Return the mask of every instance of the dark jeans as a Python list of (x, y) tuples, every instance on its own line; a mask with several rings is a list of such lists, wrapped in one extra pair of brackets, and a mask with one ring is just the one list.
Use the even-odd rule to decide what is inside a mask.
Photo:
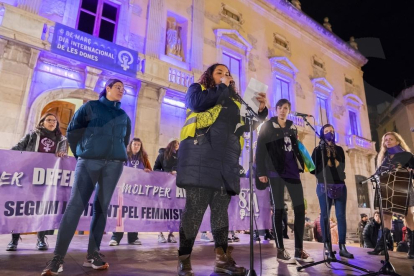
[[(37, 238), (40, 239), (44, 238), (46, 234), (47, 235), (52, 235), (54, 234), (54, 230), (47, 230), (45, 231), (41, 231), (37, 232)], [(20, 237), (20, 233), (13, 233), (12, 235), (12, 239), (19, 239)]]
[(106, 223), (108, 207), (114, 191), (123, 169), (123, 162), (116, 161), (85, 159), (79, 158), (76, 165), (74, 182), (71, 193), (70, 199), (60, 224), (56, 245), (54, 253), (58, 255), (65, 256), (78, 224), (81, 216), (88, 204), (90, 198), (95, 189), (95, 197), (93, 203), (93, 214), (90, 227), (88, 250), (89, 254), (99, 250)]
[[(334, 200), (328, 197), (329, 213), (333, 204), (335, 204), (335, 209), (337, 221), (338, 232), (339, 240), (339, 244), (346, 244), (346, 231), (347, 227), (346, 222), (346, 212), (347, 192), (346, 184), (343, 189), (342, 196)], [(325, 193), (322, 192), (317, 184), (317, 191), (316, 191), (319, 201), (321, 211), (321, 215), (320, 220), (323, 238), (323, 242), (327, 241), (326, 240), (325, 226), (325, 222), (328, 218), (326, 208), (326, 202)]]
[[(283, 237), (283, 225), (284, 199), (284, 190), (285, 186), (286, 186), (292, 200), (295, 218), (294, 223), (294, 228), (295, 248), (303, 249), (303, 241), (305, 218), (305, 209), (303, 192), (303, 188), (301, 183), (291, 183), (281, 178), (270, 178), (271, 189), (273, 197), (273, 201), (275, 205), (274, 209), (273, 220), (273, 225), (274, 231), (276, 235), (276, 244), (278, 248), (284, 248)], [(286, 223), (286, 229), (288, 226)]]
[(228, 232), (229, 228), (228, 215), (228, 207), (232, 196), (225, 194), (221, 194), (221, 191), (203, 188), (186, 188), (186, 204), (183, 211), (180, 226), (180, 238), (179, 255), (184, 255), (191, 254), (193, 246), (205, 212), (208, 206), (210, 206), (211, 214), (211, 229), (215, 244), (215, 248), (222, 247), (226, 253), (228, 242)]
[[(124, 232), (113, 232), (111, 239), (117, 241), (118, 245), (123, 238)], [(128, 232), (127, 235), (128, 239), (128, 243), (132, 243), (136, 241), (138, 238), (138, 232)]]

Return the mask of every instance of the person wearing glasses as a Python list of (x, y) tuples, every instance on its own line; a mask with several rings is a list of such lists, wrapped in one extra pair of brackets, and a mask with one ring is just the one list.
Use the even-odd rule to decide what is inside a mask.
[(77, 161), (74, 181), (69, 202), (60, 224), (56, 245), (53, 258), (47, 264), (41, 275), (58, 275), (58, 270), (63, 261), (82, 214), (94, 190), (95, 196), (93, 202), (93, 214), (90, 227), (89, 240), (86, 259), (82, 266), (104, 271), (110, 265), (101, 258), (105, 257), (99, 252), (106, 223), (108, 207), (113, 194), (124, 167), (124, 162), (128, 160), (126, 148), (130, 140), (131, 128), (131, 120), (121, 106), (121, 100), (124, 94), (124, 84), (119, 79), (111, 79), (106, 82), (105, 88), (101, 91), (99, 100), (87, 102), (76, 112), (67, 129), (67, 136), (70, 147)]
[[(64, 157), (67, 153), (67, 148), (66, 137), (61, 133), (58, 120), (54, 114), (46, 113), (41, 118), (35, 129), (24, 136), (11, 150), (24, 151), (48, 153), (52, 153), (59, 157)], [(45, 235), (53, 235), (53, 230), (49, 230), (47, 231), (39, 231), (37, 234), (37, 241), (36, 248), (39, 250), (48, 250), (48, 245), (45, 240)], [(20, 233), (13, 233), (11, 242), (7, 246), (6, 251), (16, 251), (20, 239), (21, 241)]]

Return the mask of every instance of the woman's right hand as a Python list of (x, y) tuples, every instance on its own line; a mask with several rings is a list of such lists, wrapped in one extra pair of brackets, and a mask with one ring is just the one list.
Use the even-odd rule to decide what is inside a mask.
[(268, 181), (268, 180), (267, 176), (263, 176), (259, 177), (259, 180), (263, 183), (267, 183)]
[(60, 157), (65, 157), (67, 154), (64, 152), (59, 152), (55, 154), (57, 155), (55, 156)]
[(233, 78), (230, 76), (224, 76), (221, 78), (221, 82), (225, 84), (227, 86), (231, 85), (230, 84), (230, 81), (233, 81)]

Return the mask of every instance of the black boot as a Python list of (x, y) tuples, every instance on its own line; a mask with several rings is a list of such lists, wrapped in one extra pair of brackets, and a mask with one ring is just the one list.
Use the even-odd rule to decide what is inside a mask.
[(354, 259), (354, 255), (348, 252), (346, 247), (345, 244), (339, 244), (339, 248), (340, 250), (339, 254), (342, 258), (343, 257), (350, 259)]
[(385, 248), (381, 245), (377, 245), (374, 249), (373, 251), (366, 252), (370, 255), (383, 255), (385, 254), (384, 250)]
[(408, 253), (407, 255), (408, 259), (414, 259), (414, 231), (411, 231), (410, 236), (410, 241)]
[(327, 242), (324, 242), (324, 246), (325, 254), (326, 256), (332, 259), (336, 259), (335, 255), (333, 251), (329, 254), (328, 247), (329, 249), (329, 246)]
[(38, 232), (37, 237), (37, 246), (36, 244), (37, 249), (43, 251), (41, 250), (46, 250), (48, 249), (48, 245), (46, 241), (45, 242), (45, 238), (47, 239), (45, 235), (45, 232), (41, 231), (42, 232)]

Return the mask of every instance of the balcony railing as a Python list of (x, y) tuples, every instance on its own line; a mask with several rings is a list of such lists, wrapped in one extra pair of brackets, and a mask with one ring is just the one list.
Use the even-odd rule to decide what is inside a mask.
[(170, 82), (178, 84), (183, 86), (188, 87), (193, 83), (194, 78), (191, 72), (182, 70), (172, 67), (170, 67), (169, 70), (169, 78), (168, 78)]
[(360, 149), (364, 150), (373, 151), (375, 152), (375, 142), (369, 140), (355, 135), (350, 135), (349, 137), (348, 135), (346, 140), (348, 148), (353, 149)]
[(301, 127), (305, 127), (305, 123), (303, 118), (298, 116), (295, 116), (291, 114), (289, 114), (288, 117), (289, 120), (293, 121), (293, 123), (297, 126)]
[(52, 38), (55, 22), (52, 21), (45, 18), (4, 3), (0, 3), (0, 35), (3, 37), (17, 40), (38, 48), (50, 49), (50, 42)]

